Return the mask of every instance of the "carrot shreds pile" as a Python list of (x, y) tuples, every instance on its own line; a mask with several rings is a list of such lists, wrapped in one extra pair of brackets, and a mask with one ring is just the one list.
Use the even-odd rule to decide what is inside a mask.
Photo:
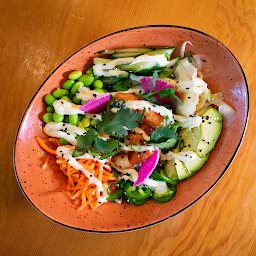
[[(66, 187), (67, 191), (71, 193), (71, 200), (78, 200), (78, 205), (77, 210), (82, 210), (87, 204), (91, 209), (96, 209), (100, 205), (99, 200), (101, 196), (96, 185), (92, 183), (90, 184), (89, 180), (84, 173), (80, 171), (73, 168), (64, 158), (57, 155), (56, 154), (56, 150), (52, 149), (48, 146), (38, 137), (36, 137), (37, 142), (43, 149), (49, 153), (56, 155), (56, 161), (60, 169), (64, 174), (67, 178), (67, 185)], [(92, 159), (84, 159), (76, 158), (77, 162), (82, 165), (84, 169), (91, 173), (96, 178), (102, 182), (103, 186), (105, 185), (107, 187), (115, 178), (111, 172), (111, 169), (109, 165), (101, 163)], [(53, 145), (56, 149), (59, 145), (60, 146), (59, 142), (57, 138), (49, 138), (49, 140)], [(43, 169), (46, 169), (47, 165), (51, 156), (47, 155), (46, 160), (43, 166)], [(67, 145), (65, 146), (75, 150), (75, 147), (73, 146)]]

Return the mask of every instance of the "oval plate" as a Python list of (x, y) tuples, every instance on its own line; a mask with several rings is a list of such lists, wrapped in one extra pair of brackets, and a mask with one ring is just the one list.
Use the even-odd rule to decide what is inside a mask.
[[(189, 207), (209, 191), (223, 175), (230, 165), (236, 154), (243, 138), (247, 124), (249, 109), (249, 94), (248, 87), (244, 73), (240, 65), (234, 56), (224, 45), (214, 38), (202, 32), (183, 27), (163, 25), (153, 25), (151, 26), (131, 28), (110, 34), (96, 40), (84, 46), (69, 57), (54, 70), (37, 91), (27, 107), (18, 129), (14, 147), (14, 164), (17, 180), (22, 191), (30, 203), (42, 214), (55, 222), (70, 228), (85, 231), (106, 233), (111, 232), (122, 232), (140, 229), (163, 221), (178, 214)], [(125, 202), (120, 204), (109, 202), (92, 211), (88, 209), (77, 211), (65, 188), (66, 184), (64, 176), (55, 163), (53, 156), (51, 158), (49, 167), (43, 171), (41, 167), (46, 155), (35, 140), (35, 136), (47, 139), (42, 130), (42, 117), (46, 106), (43, 100), (44, 96), (62, 85), (67, 78), (69, 73), (74, 70), (83, 70), (92, 65), (92, 58), (98, 56), (97, 54), (100, 50), (135, 47), (163, 47), (172, 46), (177, 47), (176, 54), (179, 54), (179, 49), (183, 41), (191, 41), (194, 46), (187, 46), (186, 50), (190, 50), (192, 54), (204, 54), (206, 62), (210, 69), (205, 69), (204, 78), (212, 92), (222, 91), (225, 101), (237, 111), (236, 119), (229, 126), (224, 128), (220, 137), (206, 164), (193, 176), (179, 184), (175, 198), (167, 204), (160, 204), (150, 200), (146, 205), (134, 207)]]

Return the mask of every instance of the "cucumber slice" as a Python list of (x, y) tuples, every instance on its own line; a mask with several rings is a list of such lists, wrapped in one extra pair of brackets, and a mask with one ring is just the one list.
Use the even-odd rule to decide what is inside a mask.
[(108, 85), (112, 85), (118, 82), (121, 78), (117, 77), (101, 77), (100, 79), (103, 83)]
[(111, 57), (115, 59), (116, 58), (132, 57), (135, 57), (140, 55), (143, 53), (133, 52), (121, 52), (119, 53), (115, 53), (111, 54)]
[(163, 48), (157, 49), (153, 51), (146, 53), (150, 56), (161, 55), (163, 54), (169, 57), (171, 56), (175, 49), (174, 47), (170, 48)]
[(102, 58), (94, 58), (93, 60), (93, 64), (105, 64), (110, 62), (114, 60), (110, 59)]
[(143, 73), (148, 72), (155, 68), (157, 64), (157, 62), (151, 61), (153, 62), (146, 61), (144, 62), (139, 62), (134, 64), (130, 64), (126, 66), (124, 66), (121, 70), (127, 71), (131, 71), (139, 73)]
[(100, 51), (99, 54), (106, 54), (123, 53), (129, 53), (129, 52), (142, 54), (145, 53), (152, 51), (154, 50), (151, 48), (128, 48), (124, 49), (126, 48), (122, 49), (108, 50), (106, 50)]

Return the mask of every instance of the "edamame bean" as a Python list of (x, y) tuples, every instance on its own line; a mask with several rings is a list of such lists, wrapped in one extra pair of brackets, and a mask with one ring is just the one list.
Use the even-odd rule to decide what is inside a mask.
[(99, 78), (100, 77), (95, 75), (94, 78), (94, 80), (98, 80)]
[(59, 138), (59, 143), (62, 145), (67, 145), (70, 143), (64, 138)]
[(91, 75), (93, 75), (93, 70), (92, 69), (88, 69), (86, 72), (86, 74)]
[(83, 116), (82, 114), (78, 114), (78, 119), (80, 122)]
[(77, 71), (79, 70), (75, 71), (74, 71), (69, 74), (69, 79), (75, 80), (82, 76), (82, 71)]
[(84, 129), (84, 127), (81, 121), (78, 121), (77, 127), (82, 128), (80, 129)]
[(71, 91), (72, 95), (75, 95), (79, 89), (79, 88), (84, 87), (84, 86), (83, 82), (79, 81), (80, 82), (76, 82), (74, 86), (72, 87)]
[(64, 97), (60, 98), (68, 102), (72, 103), (72, 100), (67, 96), (62, 96)]
[(95, 124), (95, 120), (93, 119), (91, 119), (90, 124), (92, 126), (96, 125)]
[(71, 114), (73, 115), (69, 115), (69, 123), (75, 126), (78, 124), (78, 114)]
[(46, 109), (47, 112), (49, 113), (53, 113), (54, 111), (54, 107), (52, 106), (48, 106)]
[(91, 85), (93, 83), (94, 79), (94, 78), (93, 76), (88, 74), (85, 74), (81, 76), (78, 80), (78, 81), (83, 82), (84, 85), (87, 86)]
[(75, 83), (75, 81), (73, 80), (68, 80), (63, 84), (62, 88), (68, 90), (70, 90), (72, 88)]
[(69, 95), (69, 91), (64, 89), (57, 89), (53, 92), (53, 96), (58, 99), (62, 98), (64, 96), (68, 96)]
[(45, 113), (42, 118), (45, 123), (48, 123), (53, 121), (53, 113)]
[(55, 112), (53, 114), (53, 121), (57, 123), (59, 123), (63, 121), (64, 119), (64, 115), (61, 115)]
[(53, 106), (53, 103), (56, 99), (53, 95), (49, 94), (48, 93), (45, 97), (45, 101), (49, 106)]
[(86, 117), (85, 115), (84, 117), (82, 117), (81, 121), (83, 126), (85, 127), (83, 128), (87, 128), (90, 124), (90, 118)]
[(96, 91), (99, 93), (105, 93), (105, 91), (101, 88), (95, 88), (95, 92)]
[(78, 99), (75, 95), (72, 99), (73, 103), (78, 104), (76, 105), (80, 105), (81, 101), (82, 100)]
[(100, 80), (96, 80), (93, 82), (93, 86), (96, 88), (100, 88), (100, 90), (103, 86), (103, 82)]

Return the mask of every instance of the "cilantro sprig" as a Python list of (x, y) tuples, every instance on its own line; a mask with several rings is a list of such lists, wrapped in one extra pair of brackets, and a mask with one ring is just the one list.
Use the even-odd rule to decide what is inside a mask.
[[(106, 111), (102, 115), (102, 120), (96, 120), (95, 127), (88, 130), (86, 134), (84, 135), (77, 136), (77, 145), (78, 149), (76, 152), (84, 153), (88, 151), (95, 155), (99, 154), (103, 155), (99, 159), (104, 159), (119, 153), (122, 149), (125, 144), (126, 140), (126, 136), (128, 135), (128, 130), (135, 128), (139, 126), (139, 122), (142, 120), (143, 116), (135, 110), (131, 110), (128, 108), (122, 108), (118, 110), (114, 115), (111, 110), (112, 106), (117, 106), (117, 102), (111, 100), (112, 102), (108, 107)], [(101, 138), (101, 135), (107, 135), (110, 137), (106, 140)], [(121, 144), (121, 140), (125, 140), (125, 142)]]
[(178, 135), (176, 131), (174, 130), (170, 124), (167, 125), (163, 127), (161, 127), (156, 128), (156, 129), (152, 134), (149, 141), (148, 141), (145, 143), (153, 146), (156, 146), (162, 149), (165, 149), (173, 147), (176, 143), (178, 139)]

